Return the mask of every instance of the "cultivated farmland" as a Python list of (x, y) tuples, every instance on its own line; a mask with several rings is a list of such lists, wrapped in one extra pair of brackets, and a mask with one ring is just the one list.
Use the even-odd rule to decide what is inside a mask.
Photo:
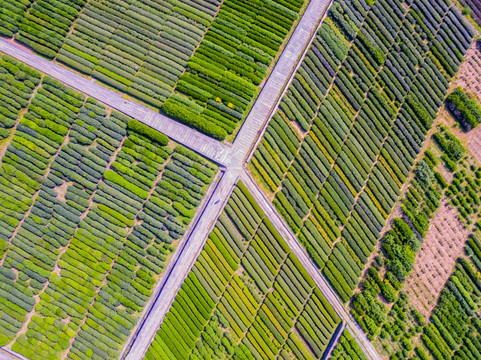
[[(268, 69), (288, 33), (304, 2), (303, 0), (291, 0), (279, 2), (247, 1), (226, 0), (223, 4), (219, 13), (206, 34), (201, 44), (187, 65), (187, 70), (180, 78), (175, 91), (192, 97), (190, 101), (174, 95), (164, 106), (165, 111), (182, 121), (187, 121), (189, 117), (201, 116), (210, 126), (212, 130), (219, 129), (215, 135), (225, 132), (231, 134), (243, 119), (252, 99), (256, 94), (258, 86), (262, 83)], [(173, 110), (180, 108), (174, 115)]]
[(342, 335), (339, 340), (339, 343), (335, 347), (332, 353), (331, 358), (333, 360), (339, 360), (343, 359), (346, 360), (367, 360), (366, 355), (362, 351), (350, 333), (346, 330), (344, 330)]
[(468, 13), (474, 20), (478, 25), (481, 24), (481, 2), (478, 0), (460, 0), (460, 4), (464, 6), (463, 11), (464, 13)]
[[(461, 293), (473, 291), (472, 285), (462, 274), (463, 270), (469, 272), (475, 281), (479, 281), (479, 276), (464, 258), (457, 260), (470, 236), (467, 254), (472, 254), (477, 245), (474, 237), (470, 237), (473, 228), (479, 227), (480, 200), (481, 172), (473, 157), (467, 153), (461, 141), (451, 133), (457, 123), (452, 118), (449, 128), (439, 123), (446, 122), (447, 112), (443, 112), (436, 121), (438, 125), (428, 142), (428, 147), (414, 169), (412, 180), (407, 188), (399, 210), (403, 220), (396, 218), (391, 228), (382, 239), (380, 252), (373, 260), (351, 302), (352, 314), (383, 355), (396, 359), (404, 359), (414, 355), (426, 360), (424, 346), (430, 349), (435, 359), (451, 359), (458, 346), (448, 338), (449, 348), (445, 353), (442, 345), (436, 343), (437, 326), (442, 334), (444, 328), (459, 332), (456, 325), (448, 325), (458, 315), (462, 320), (464, 316), (454, 308), (453, 318), (441, 320), (445, 324), (440, 326), (435, 307), (445, 307), (445, 293), (457, 288)], [(454, 269), (457, 274), (454, 280), (448, 280)], [(432, 350), (433, 346), (443, 352), (442, 356)], [(471, 260), (476, 263), (476, 257), (472, 255)], [(434, 327), (427, 321), (431, 318)], [(473, 300), (477, 301), (475, 290)], [(460, 358), (467, 358), (456, 353)]]
[[(479, 298), (481, 294), (481, 284), (478, 274), (480, 270), (479, 265), (479, 248), (481, 244), (478, 237), (473, 235), (468, 247), (472, 259), (459, 258), (454, 271), (447, 283), (430, 318), (430, 323), (425, 328), (421, 338), (424, 348), (417, 348), (421, 359), (428, 359), (426, 353), (430, 353), (434, 359), (473, 359), (479, 357), (481, 349), (481, 338), (478, 333), (481, 326), (479, 317), (476, 312), (480, 305)], [(477, 251), (477, 256), (472, 250)]]
[(175, 0), (161, 1), (141, 0), (89, 1), (25, 0), (20, 2), (9, 0), (0, 5), (0, 35), (14, 38), (42, 55), (67, 65), (112, 87), (156, 108), (162, 108), (169, 115), (218, 139), (223, 139), (238, 128), (279, 50), (304, 5), (304, 0), (271, 1), (263, 0), (250, 1), (238, 0)]
[(432, 309), (436, 304), (437, 299), (446, 281), (449, 277), (457, 257), (462, 251), (470, 233), (464, 226), (458, 218), (456, 210), (445, 202), (442, 203), (439, 211), (432, 220), (429, 231), (423, 241), (423, 244), (417, 257), (414, 265), (413, 272), (406, 280), (406, 291), (415, 307), (423, 316), (428, 317)]
[(184, 233), (216, 172), (216, 167), (189, 150), (172, 142), (165, 136), (140, 123), (110, 109), (4, 55), (0, 61), (2, 88), (12, 93), (4, 101), (4, 108), (11, 110), (2, 118), (3, 134), (0, 174), (0, 345), (13, 344), (13, 350), (31, 359), (85, 358), (116, 359), (169, 260), (170, 254)]
[(208, 359), (213, 358), (228, 359), (320, 359), (340, 321), (337, 315), (262, 211), (258, 207), (242, 183), (238, 183), (215, 227), (181, 289), (144, 359)]
[(475, 33), (466, 22), (457, 8), (447, 1), (441, 1), (434, 6), (427, 0), (402, 1), (392, 0), (380, 0), (369, 3), (361, 0), (335, 2), (273, 119), (269, 125), (262, 141), (251, 162), (250, 168), (273, 196), (273, 202), (293, 231), (344, 301), (349, 299), (367, 260), (376, 245), (381, 230), (397, 198), (416, 157), (443, 101), (451, 78), (455, 74)]

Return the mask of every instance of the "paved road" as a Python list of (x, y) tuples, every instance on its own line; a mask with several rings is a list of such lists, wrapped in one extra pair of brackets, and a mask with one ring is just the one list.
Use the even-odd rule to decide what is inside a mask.
[(133, 329), (119, 357), (121, 360), (130, 350), (133, 343), (138, 336), (139, 331), (144, 327), (144, 331), (152, 326), (148, 324), (147, 319), (152, 312), (154, 307), (159, 301), (160, 294), (162, 291), (173, 269), (177, 263), (183, 249), (197, 225), (197, 222), (204, 213), (207, 205), (211, 199), (212, 196), (217, 189), (221, 179), (225, 173), (225, 169), (223, 167), (216, 175), (210, 187), (209, 187), (184, 235), (181, 239), (176, 248), (177, 250), (170, 259), (166, 268), (157, 284), (156, 284), (151, 297), (144, 307), (143, 311), (136, 326)]
[(313, 39), (316, 30), (328, 8), (331, 0), (311, 0), (308, 7), (305, 12), (275, 66), (237, 136), (232, 149), (230, 163), (235, 166), (241, 166), (262, 134), (264, 127), (268, 122), (274, 113), (279, 101), (287, 87), (288, 83), (292, 80), (298, 65), (301, 61)]
[(26, 358), (11, 351), (6, 349), (0, 348), (0, 360), (27, 360)]
[(378, 354), (371, 343), (367, 338), (363, 331), (354, 320), (326, 279), (322, 275), (310, 258), (305, 250), (285, 223), (280, 215), (256, 184), (252, 178), (244, 170), (241, 174), (241, 180), (248, 189), (258, 204), (277, 230), (287, 243), (291, 250), (298, 258), (336, 312), (346, 324), (346, 326), (356, 340), (363, 351), (367, 355), (369, 359), (381, 360), (382, 359)]
[(178, 248), (179, 254), (170, 272), (166, 274), (165, 280), (155, 301), (153, 306), (149, 312), (139, 330), (125, 359), (128, 360), (137, 360), (142, 359), (156, 334), (176, 295), (195, 262), (216, 222), (231, 194), (239, 177), (240, 169), (227, 171), (222, 177), (215, 190), (209, 200), (198, 221), (192, 230), (183, 248)]
[[(317, 29), (332, 0), (311, 0), (311, 1), (237, 136), (233, 145), (223, 144), (200, 133), (134, 102), (125, 99), (120, 95), (92, 82), (3, 39), (0, 39), (0, 51), (8, 54), (82, 92), (158, 130), (178, 142), (196, 151), (212, 161), (225, 166), (225, 172), (214, 190), (210, 189), (212, 195), (207, 198), (205, 207), (201, 209), (197, 221), (185, 240), (177, 249), (171, 262), (160, 282), (156, 297), (151, 306), (146, 308), (146, 315), (128, 345), (127, 360), (137, 360), (142, 359), (171, 305), (180, 287), (196, 260), (207, 238), (225, 205), (236, 182), (240, 176), (269, 218), (297, 256), (338, 313), (369, 359), (381, 359), (362, 331), (350, 316), (336, 294), (315, 266), (283, 220), (242, 167), (258, 141), (293, 77), (315, 35)], [(4, 359), (0, 351), (0, 360)], [(12, 360), (6, 356), (5, 360)]]
[(124, 99), (121, 95), (110, 90), (76, 74), (71, 71), (52, 62), (42, 58), (26, 49), (10, 42), (3, 38), (0, 38), (0, 51), (5, 53), (48, 75), (59, 80), (67, 85), (76, 89), (119, 111), (124, 113), (150, 126), (163, 133), (175, 141), (188, 147), (217, 163), (222, 165), (226, 165), (227, 156), (231, 149), (231, 146), (222, 143), (214, 139), (152, 110), (142, 105), (132, 101)]

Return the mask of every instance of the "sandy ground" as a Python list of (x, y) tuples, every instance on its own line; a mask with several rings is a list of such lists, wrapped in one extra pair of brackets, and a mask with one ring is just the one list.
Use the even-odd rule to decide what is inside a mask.
[(457, 258), (462, 251), (470, 233), (459, 220), (457, 210), (449, 205), (445, 199), (432, 221), (428, 233), (416, 258), (414, 269), (409, 277), (406, 281), (405, 289), (411, 299), (413, 306), (427, 318), (436, 304), (438, 296), (452, 272)]

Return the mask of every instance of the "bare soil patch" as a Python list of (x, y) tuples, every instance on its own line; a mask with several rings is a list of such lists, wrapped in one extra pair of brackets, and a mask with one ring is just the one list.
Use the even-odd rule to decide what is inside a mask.
[(65, 195), (69, 186), (73, 184), (73, 182), (64, 182), (63, 184), (56, 187), (53, 189), (55, 190), (57, 194), (56, 198), (60, 201), (65, 202), (66, 200)]
[(405, 290), (411, 299), (413, 306), (427, 319), (435, 306), (439, 295), (445, 284), (452, 272), (457, 258), (462, 251), (470, 233), (470, 230), (465, 228), (458, 217), (458, 211), (449, 205), (447, 201), (443, 200), (442, 204), (433, 219), (420, 251), (417, 255), (413, 271), (406, 281)]

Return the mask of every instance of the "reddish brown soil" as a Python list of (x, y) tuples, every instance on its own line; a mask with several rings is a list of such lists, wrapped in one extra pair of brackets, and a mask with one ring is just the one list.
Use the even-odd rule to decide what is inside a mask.
[(411, 299), (413, 306), (427, 318), (436, 304), (437, 299), (441, 291), (452, 272), (455, 264), (456, 259), (462, 251), (464, 245), (470, 233), (459, 220), (457, 210), (452, 207), (444, 200), (435, 216), (432, 220), (428, 233), (416, 258), (414, 269), (409, 277), (406, 281), (405, 289)]

